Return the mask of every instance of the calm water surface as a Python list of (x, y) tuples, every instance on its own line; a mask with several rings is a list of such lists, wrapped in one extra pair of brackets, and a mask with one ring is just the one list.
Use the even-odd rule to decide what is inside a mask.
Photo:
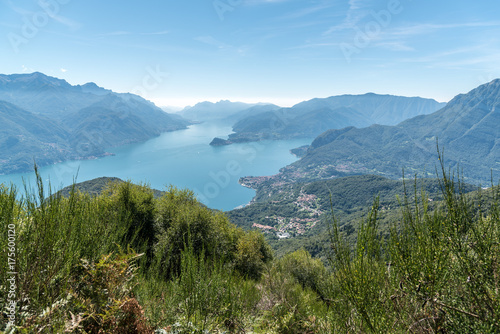
[[(163, 191), (170, 184), (180, 188), (188, 188), (194, 190), (201, 202), (214, 209), (229, 210), (248, 203), (256, 193), (252, 190), (243, 187), (238, 184), (240, 176), (256, 176), (276, 174), (280, 168), (295, 161), (296, 157), (290, 154), (289, 150), (310, 143), (311, 139), (260, 142), (216, 147), (209, 146), (210, 141), (216, 136), (223, 137), (231, 133), (231, 127), (213, 123), (205, 123), (191, 126), (189, 129), (167, 133), (143, 143), (124, 146), (108, 150), (116, 155), (93, 160), (64, 162), (39, 169), (45, 182), (50, 181), (54, 190), (70, 185), (76, 177), (77, 183), (103, 176), (115, 177), (136, 182), (148, 183), (152, 187)], [(34, 173), (0, 175), (0, 183), (12, 183), (22, 189), (24, 180), (34, 185)]]

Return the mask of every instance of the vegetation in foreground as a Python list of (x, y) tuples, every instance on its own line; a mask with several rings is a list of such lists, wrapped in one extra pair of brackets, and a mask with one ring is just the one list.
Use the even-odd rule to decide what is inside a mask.
[[(111, 183), (105, 193), (95, 196), (72, 191), (67, 199), (57, 194), (45, 198), (42, 181), (38, 179), (38, 193), (29, 192), (18, 200), (16, 189), (0, 187), (0, 267), (0, 331), (9, 333), (341, 333), (500, 333), (500, 246), (499, 187), (477, 192), (472, 196), (462, 191), (462, 183), (443, 171), (440, 182), (444, 200), (431, 210), (425, 192), (414, 187), (415, 196), (406, 195), (400, 199), (401, 216), (393, 222), (389, 236), (384, 236), (378, 229), (379, 202), (375, 200), (371, 212), (359, 227), (355, 244), (349, 242), (334, 221), (330, 230), (329, 267), (302, 249), (274, 259), (270, 248), (261, 233), (244, 231), (231, 224), (223, 213), (210, 210), (197, 202), (192, 192), (171, 187), (159, 198), (155, 198), (150, 187), (128, 183)], [(7, 265), (15, 259), (14, 270)]]
[[(326, 180), (303, 183), (283, 183), (276, 185), (271, 182), (265, 182), (257, 187), (256, 196), (250, 205), (226, 212), (231, 222), (246, 229), (254, 228), (262, 230), (271, 246), (275, 252), (275, 256), (279, 257), (303, 248), (307, 250), (313, 257), (321, 258), (328, 264), (328, 253), (324, 251), (330, 247), (330, 236), (327, 230), (331, 227), (332, 211), (340, 230), (351, 244), (355, 243), (360, 221), (365, 221), (369, 213), (375, 197), (379, 198), (379, 209), (377, 217), (378, 231), (385, 237), (389, 237), (391, 224), (400, 219), (400, 204), (398, 199), (404, 196), (406, 183), (402, 180), (392, 180), (381, 176), (371, 175), (357, 175), (341, 177)], [(426, 178), (417, 180), (417, 186), (419, 190), (424, 190), (428, 197), (430, 210), (443, 198), (439, 179), (433, 178)], [(461, 192), (471, 192), (477, 190), (477, 186), (462, 184)], [(413, 202), (418, 193), (408, 193), (408, 199)], [(288, 233), (288, 238), (278, 238), (284, 233)]]

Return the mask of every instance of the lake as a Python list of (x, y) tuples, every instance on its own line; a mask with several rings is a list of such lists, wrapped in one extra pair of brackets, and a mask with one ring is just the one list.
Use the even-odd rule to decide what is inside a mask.
[[(73, 183), (74, 178), (80, 182), (103, 176), (116, 177), (136, 183), (148, 183), (152, 188), (163, 190), (171, 184), (179, 188), (188, 188), (194, 191), (201, 202), (212, 208), (226, 211), (249, 203), (256, 193), (252, 190), (241, 186), (238, 181), (241, 176), (259, 176), (276, 174), (283, 167), (297, 160), (288, 150), (311, 143), (312, 139), (277, 141), (267, 141), (216, 147), (208, 145), (214, 137), (226, 137), (232, 131), (230, 126), (213, 123), (204, 123), (191, 126), (187, 129), (163, 134), (146, 142), (109, 149), (115, 155), (94, 160), (70, 161), (40, 168), (41, 175), (45, 183), (51, 182), (53, 190), (58, 190)], [(23, 189), (23, 179), (33, 186), (35, 180), (34, 172), (16, 174), (0, 175), (0, 183), (8, 184), (13, 182), (19, 189)]]

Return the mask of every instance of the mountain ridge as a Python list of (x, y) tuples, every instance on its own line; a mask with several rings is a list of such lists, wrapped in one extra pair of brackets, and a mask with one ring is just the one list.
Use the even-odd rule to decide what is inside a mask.
[(178, 114), (185, 118), (196, 122), (200, 122), (212, 120), (220, 120), (228, 118), (237, 113), (255, 106), (259, 104), (251, 104), (240, 102), (232, 102), (228, 100), (221, 100), (215, 103), (208, 101), (200, 102), (193, 106), (189, 106), (178, 112)]
[(148, 100), (130, 93), (115, 93), (92, 82), (74, 86), (62, 79), (51, 77), (39, 72), (27, 74), (0, 75), (0, 102), (0, 116), (2, 120), (0, 124), (0, 173), (12, 173), (32, 170), (35, 160), (39, 167), (67, 160), (95, 158), (109, 154), (105, 151), (109, 148), (150, 139), (164, 132), (184, 129), (191, 123), (177, 115), (168, 114)]
[(365, 173), (369, 172), (392, 177), (400, 177), (403, 168), (410, 172), (415, 172), (423, 176), (434, 170), (434, 166), (427, 162), (436, 160), (437, 154), (436, 144), (443, 149), (450, 168), (462, 166), (471, 182), (489, 182), (492, 171), (495, 178), (500, 177), (500, 130), (498, 126), (500, 122), (500, 81), (498, 79), (480, 86), (466, 94), (459, 94), (443, 108), (431, 114), (418, 116), (402, 122), (395, 126), (374, 125), (364, 128), (351, 127), (338, 130), (330, 130), (323, 133), (315, 139), (304, 157), (293, 165), (286, 167), (293, 171), (307, 174), (311, 177), (329, 177), (334, 175), (322, 174), (317, 170), (322, 166), (329, 166), (332, 172)]
[(290, 108), (282, 108), (249, 116), (240, 120), (233, 125), (234, 133), (229, 135), (228, 143), (233, 142), (255, 141), (273, 139), (312, 138), (331, 128), (338, 129), (349, 126), (365, 127), (374, 124), (394, 125), (408, 118), (422, 114), (428, 114), (436, 111), (445, 105), (434, 100), (415, 97), (406, 97), (390, 95), (380, 95), (371, 93), (360, 95), (347, 95), (333, 96), (326, 98), (317, 98), (301, 102)]

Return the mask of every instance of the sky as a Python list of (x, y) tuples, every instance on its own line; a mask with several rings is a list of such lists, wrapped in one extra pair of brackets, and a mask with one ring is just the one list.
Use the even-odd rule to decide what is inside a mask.
[(314, 0), (310, 1), (298, 0), (84, 0), (0, 0), (0, 74), (40, 72), (66, 80), (73, 85), (91, 82), (114, 91), (136, 93), (162, 106), (182, 107), (200, 102), (226, 100), (248, 102), (269, 102), (286, 107), (311, 98), (347, 94), (375, 93), (432, 98), (444, 102), (500, 76), (500, 2), (488, 0)]

